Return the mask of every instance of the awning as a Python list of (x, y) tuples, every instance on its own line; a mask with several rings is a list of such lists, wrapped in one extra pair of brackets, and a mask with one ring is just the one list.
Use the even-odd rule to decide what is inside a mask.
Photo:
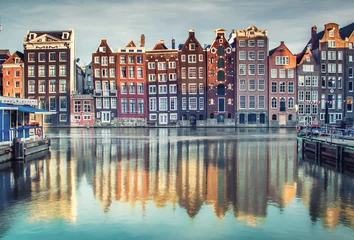
[(18, 107), (15, 106), (2, 103), (0, 103), (0, 110), (18, 110)]
[(57, 112), (48, 111), (43, 109), (41, 109), (29, 106), (18, 106), (18, 111), (32, 113), (36, 114), (40, 114), (49, 115), (56, 114)]

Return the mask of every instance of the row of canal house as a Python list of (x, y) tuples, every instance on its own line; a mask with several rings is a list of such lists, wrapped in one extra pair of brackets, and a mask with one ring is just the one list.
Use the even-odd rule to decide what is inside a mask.
[(109, 125), (126, 126), (171, 125), (188, 126), (192, 124), (214, 126), (294, 126), (297, 120), (300, 124), (320, 123), (341, 124), (341, 122), (352, 123), (354, 118), (352, 106), (353, 98), (353, 35), (354, 23), (339, 29), (338, 24), (328, 23), (322, 32), (317, 32), (317, 27), (312, 27), (310, 40), (302, 52), (296, 55), (291, 52), (283, 41), (274, 49), (269, 50), (267, 31), (251, 26), (244, 30), (232, 31), (227, 39), (225, 29), (217, 29), (215, 37), (211, 45), (202, 45), (197, 39), (194, 30), (190, 30), (186, 41), (176, 47), (174, 40), (169, 50), (164, 40), (159, 40), (152, 50), (145, 50), (145, 36), (141, 34), (140, 45), (133, 41), (115, 51), (109, 46), (107, 40), (103, 39), (92, 56), (92, 63), (85, 67), (85, 72), (76, 66), (76, 42), (73, 30), (44, 32), (38, 31), (28, 31), (24, 40), (24, 54), (17, 52), (11, 55), (6, 51), (6, 61), (2, 65), (4, 95), (37, 99), (41, 108), (58, 114), (46, 116), (45, 123), (55, 126), (82, 125)]

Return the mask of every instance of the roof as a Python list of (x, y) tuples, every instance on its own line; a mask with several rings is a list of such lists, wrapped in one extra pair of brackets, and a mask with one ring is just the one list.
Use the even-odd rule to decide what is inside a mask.
[(354, 30), (354, 22), (342, 28), (341, 27), (339, 31), (340, 33), (340, 37), (341, 35), (342, 39), (344, 39), (348, 37), (349, 38), (353, 32)]
[(9, 55), (10, 53), (11, 52), (7, 49), (0, 49), (0, 55)]
[(235, 48), (235, 42), (234, 41), (229, 45), (233, 48)]
[(210, 49), (211, 45), (209, 44), (210, 45), (206, 45), (204, 48), (204, 50), (206, 50)]
[(181, 50), (182, 49), (184, 44), (179, 44), (178, 46), (178, 50)]
[(56, 112), (52, 112), (42, 109), (37, 108), (30, 106), (18, 106), (18, 111), (32, 113), (39, 114), (43, 114), (50, 115), (58, 113)]
[(29, 40), (30, 33), (34, 33), (38, 35), (34, 38), (37, 38), (41, 36), (46, 34), (50, 35), (59, 39), (62, 39), (62, 36), (64, 32), (68, 32), (69, 34), (68, 40), (69, 39), (71, 39), (71, 35), (73, 31), (72, 29), (68, 30), (64, 30), (50, 31), (28, 31), (28, 33), (26, 37), (26, 41), (32, 40), (30, 38)]
[(278, 47), (275, 48), (269, 51), (269, 56), (270, 56), (276, 51)]
[(18, 58), (16, 57), (20, 58), (20, 63), (24, 63), (24, 54), (18, 51), (15, 52), (15, 53), (4, 62), (4, 64), (14, 64), (15, 62), (15, 58)]
[(11, 56), (9, 50), (0, 50), (0, 64), (2, 64)]
[(159, 40), (157, 44), (154, 46), (153, 50), (166, 50), (169, 49), (165, 46), (164, 42), (165, 44), (164, 40)]
[(0, 104), (0, 110), (17, 110), (17, 107), (12, 105), (1, 103)]

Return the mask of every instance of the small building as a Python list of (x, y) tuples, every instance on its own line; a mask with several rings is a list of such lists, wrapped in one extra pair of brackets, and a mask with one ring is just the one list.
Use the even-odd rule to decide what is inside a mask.
[(95, 106), (94, 102), (94, 98), (92, 94), (76, 94), (71, 96), (70, 104), (72, 110), (70, 115), (71, 117), (70, 122), (70, 126), (79, 127), (83, 127), (94, 126), (95, 122), (95, 112), (94, 108)]
[(24, 56), (21, 52), (17, 51), (14, 54), (3, 63), (3, 96), (15, 97), (20, 98), (24, 98)]
[(279, 46), (273, 49), (269, 53), (269, 69), (270, 77), (268, 89), (270, 90), (269, 95), (269, 127), (294, 127), (296, 124), (296, 108), (295, 108), (297, 88), (296, 84), (296, 58), (282, 41)]
[(4, 50), (0, 50), (0, 96), (3, 96), (3, 73), (2, 68), (3, 64), (7, 59), (11, 57), (10, 51), (6, 49)]

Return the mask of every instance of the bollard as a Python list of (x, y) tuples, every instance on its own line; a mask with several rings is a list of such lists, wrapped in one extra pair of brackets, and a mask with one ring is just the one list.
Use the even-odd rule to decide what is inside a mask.
[(21, 138), (14, 138), (13, 143), (13, 150), (14, 154), (13, 156), (14, 160), (20, 160), (24, 159), (24, 150), (23, 141), (22, 143)]

